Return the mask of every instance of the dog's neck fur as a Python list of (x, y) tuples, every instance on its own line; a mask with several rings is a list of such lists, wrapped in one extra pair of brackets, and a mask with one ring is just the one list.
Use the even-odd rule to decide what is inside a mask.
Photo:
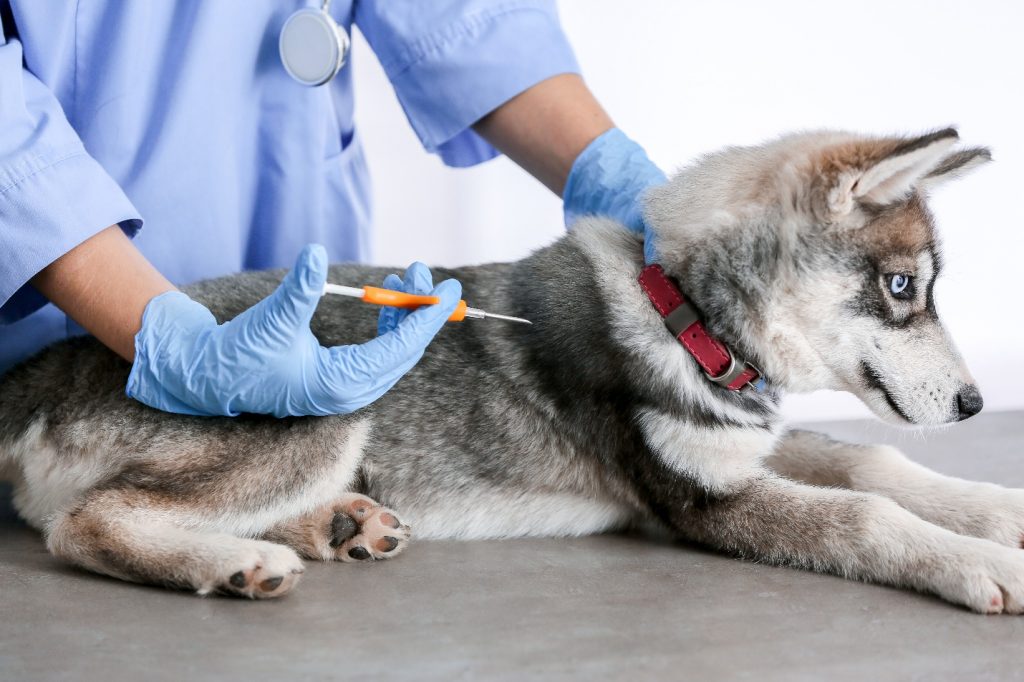
[[(591, 261), (598, 286), (607, 302), (611, 337), (645, 368), (642, 373), (650, 378), (651, 390), (673, 395), (681, 403), (710, 410), (733, 423), (763, 425), (767, 419), (773, 422), (780, 393), (774, 387), (764, 394), (731, 392), (709, 381), (695, 360), (666, 328), (661, 317), (638, 284), (637, 278), (644, 264), (641, 239), (610, 220), (590, 218), (577, 225), (572, 238)], [(675, 267), (668, 273), (679, 280), (684, 292), (699, 306), (716, 302), (729, 310), (729, 315), (713, 318), (717, 308), (711, 305), (712, 314), (701, 308), (711, 331), (736, 352), (756, 363), (760, 357), (759, 344), (746, 342), (741, 337), (744, 324), (742, 293), (728, 291), (727, 280), (707, 281), (702, 288), (694, 285), (702, 270)]]
[[(797, 266), (789, 259), (783, 231), (776, 224), (758, 223), (730, 223), (705, 225), (684, 241), (680, 240), (659, 262), (668, 274), (677, 281), (683, 293), (700, 311), (704, 324), (711, 334), (727, 345), (736, 355), (761, 369), (765, 379), (782, 389), (785, 375), (775, 358), (775, 348), (787, 342), (772, 325), (772, 311), (782, 283)], [(745, 231), (741, 237), (735, 234), (739, 230)]]

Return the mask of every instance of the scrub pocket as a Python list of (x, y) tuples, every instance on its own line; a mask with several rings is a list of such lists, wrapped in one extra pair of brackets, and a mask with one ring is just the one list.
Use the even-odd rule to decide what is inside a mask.
[(324, 158), (325, 191), (323, 207), (324, 215), (323, 223), (330, 232), (324, 236), (332, 241), (334, 248), (329, 249), (333, 260), (339, 259), (354, 262), (365, 262), (371, 258), (370, 230), (372, 223), (372, 187), (369, 177), (369, 171), (358, 130), (353, 129), (342, 149), (337, 153)]

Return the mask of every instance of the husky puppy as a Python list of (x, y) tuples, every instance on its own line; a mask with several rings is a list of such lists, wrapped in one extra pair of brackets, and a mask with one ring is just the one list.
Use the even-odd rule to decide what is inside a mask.
[[(76, 565), (125, 580), (253, 597), (277, 597), (294, 587), (306, 559), (360, 561), (393, 557), (407, 544), (412, 526), (424, 538), (489, 538), (582, 535), (654, 522), (674, 535), (744, 557), (926, 591), (980, 612), (1024, 612), (1024, 491), (942, 476), (908, 460), (893, 447), (848, 445), (782, 426), (776, 409), (783, 392), (835, 389), (853, 392), (885, 421), (908, 425), (946, 425), (979, 412), (982, 397), (937, 316), (932, 289), (941, 261), (926, 198), (933, 187), (990, 158), (986, 148), (954, 149), (958, 134), (951, 128), (919, 137), (869, 137), (837, 132), (798, 133), (758, 147), (729, 148), (705, 157), (650, 194), (645, 217), (657, 235), (663, 269), (698, 307), (710, 332), (763, 371), (767, 389), (733, 391), (712, 382), (667, 328), (637, 282), (643, 265), (641, 240), (611, 220), (583, 219), (569, 235), (519, 262), (434, 271), (437, 276), (459, 278), (472, 304), (534, 320), (533, 327), (471, 322), (443, 329), (418, 365), (378, 402), (351, 415), (321, 418), (201, 418), (160, 413), (123, 396), (129, 365), (90, 337), (56, 343), (0, 380), (0, 468), (15, 484), (15, 504), (25, 519), (45, 534), (50, 552)], [(246, 273), (193, 286), (187, 292), (225, 320), (271, 293), (283, 273)], [(324, 345), (355, 344), (369, 335), (376, 313), (360, 303), (330, 297), (322, 302), (311, 327)], [(380, 282), (386, 270), (346, 265), (331, 268), (331, 282)]]

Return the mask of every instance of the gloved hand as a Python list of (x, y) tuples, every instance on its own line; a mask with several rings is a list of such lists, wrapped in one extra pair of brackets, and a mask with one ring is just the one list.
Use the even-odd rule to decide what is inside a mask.
[[(278, 416), (323, 415), (349, 413), (374, 401), (394, 385), (421, 357), (426, 347), (451, 314), (461, 297), (461, 286), (455, 279), (443, 282), (431, 291), (429, 271), (421, 264), (414, 264), (407, 273), (407, 286), (440, 297), (441, 303), (411, 312), (382, 310), (377, 338), (360, 345), (323, 348), (308, 328), (327, 277), (327, 256), (322, 246), (308, 245), (276, 291), (229, 322), (218, 325), (209, 310), (180, 292), (169, 292), (153, 298), (146, 307), (141, 328), (136, 337), (136, 356), (126, 387), (127, 395), (155, 408), (183, 414), (233, 416), (242, 412), (263, 413)], [(387, 285), (402, 285), (393, 275)]]
[(567, 227), (584, 215), (604, 215), (618, 220), (634, 231), (643, 233), (645, 260), (649, 264), (657, 261), (653, 233), (644, 225), (641, 200), (647, 189), (666, 182), (666, 176), (648, 157), (645, 151), (616, 127), (594, 139), (579, 155), (571, 168), (563, 194), (565, 223)]

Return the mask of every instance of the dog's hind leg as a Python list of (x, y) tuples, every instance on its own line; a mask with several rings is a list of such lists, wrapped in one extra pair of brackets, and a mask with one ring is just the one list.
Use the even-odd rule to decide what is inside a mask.
[(97, 490), (90, 493), (72, 509), (60, 514), (47, 527), (47, 546), (54, 555), (81, 567), (103, 574), (135, 582), (194, 590), (201, 594), (216, 592), (253, 598), (279, 597), (289, 591), (297, 582), (303, 570), (302, 562), (291, 548), (265, 541), (246, 539), (219, 532), (205, 532), (188, 528), (181, 520), (187, 518), (186, 510), (179, 510), (146, 492), (128, 488)]
[(305, 558), (325, 560), (358, 561), (393, 558), (404, 549), (410, 537), (410, 527), (402, 522), (394, 511), (380, 505), (364, 495), (347, 492), (328, 505), (308, 514), (278, 524), (262, 535), (264, 539), (290, 546)]
[(838, 442), (820, 434), (803, 431), (790, 431), (780, 442), (777, 448), (765, 462), (772, 470), (791, 479), (817, 485), (832, 486), (884, 495), (925, 520), (963, 535), (988, 539), (1006, 545), (1020, 548), (1024, 543), (1024, 490), (1010, 489), (994, 484), (969, 481), (940, 474), (910, 460), (894, 447), (883, 445), (856, 445)]
[[(1024, 613), (1024, 552), (981, 539), (962, 536), (927, 522), (882, 496), (833, 488), (820, 488), (797, 483), (765, 472), (716, 496), (709, 496), (667, 507), (668, 520), (684, 537), (751, 558), (775, 563), (790, 564), (850, 577), (927, 591), (980, 612)], [(666, 509), (667, 499), (658, 505)]]

